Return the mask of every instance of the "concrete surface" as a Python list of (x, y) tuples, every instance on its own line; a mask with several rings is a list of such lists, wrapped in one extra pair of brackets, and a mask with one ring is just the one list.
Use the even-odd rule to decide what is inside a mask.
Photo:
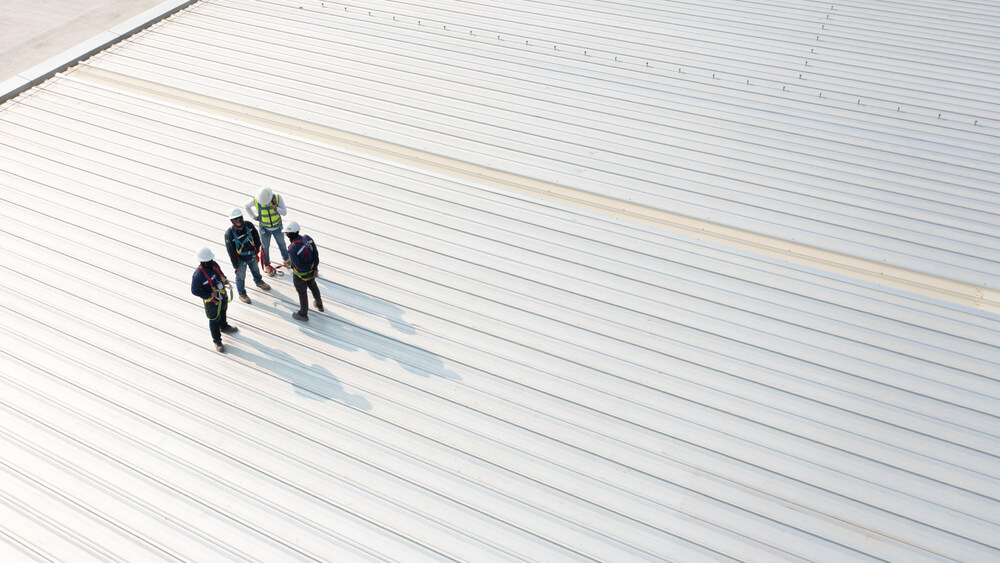
[(15, 75), (159, 4), (163, 0), (0, 0), (0, 83)]

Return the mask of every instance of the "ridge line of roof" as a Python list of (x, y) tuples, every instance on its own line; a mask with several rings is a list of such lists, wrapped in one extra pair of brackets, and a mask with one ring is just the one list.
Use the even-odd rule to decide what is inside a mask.
[(993, 313), (1000, 313), (1000, 290), (874, 261), (632, 202), (453, 158), (344, 130), (158, 83), (93, 66), (83, 66), (74, 73), (75, 78), (183, 105), (211, 114), (354, 150), (405, 165), (433, 171), (452, 177), (493, 186), (575, 209), (673, 233), (715, 244), (955, 304)]

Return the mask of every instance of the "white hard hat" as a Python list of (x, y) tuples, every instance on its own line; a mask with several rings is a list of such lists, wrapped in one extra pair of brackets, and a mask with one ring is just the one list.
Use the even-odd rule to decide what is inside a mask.
[(214, 260), (214, 254), (211, 249), (205, 247), (200, 249), (197, 253), (196, 257), (199, 262), (208, 262)]
[(298, 223), (295, 221), (290, 221), (286, 222), (285, 221), (282, 231), (286, 233), (291, 232), (299, 232), (300, 228)]
[(230, 212), (228, 217), (232, 220), (232, 219), (241, 218), (243, 217), (243, 210), (237, 207), (234, 207)]
[(272, 199), (273, 194), (271, 189), (267, 187), (263, 187), (258, 191), (256, 199), (258, 203), (265, 204), (269, 204)]

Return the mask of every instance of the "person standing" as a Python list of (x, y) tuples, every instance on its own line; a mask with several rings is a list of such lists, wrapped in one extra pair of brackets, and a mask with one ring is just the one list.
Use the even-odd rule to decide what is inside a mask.
[(250, 304), (251, 300), (246, 292), (245, 285), (246, 270), (249, 268), (255, 284), (260, 289), (264, 291), (270, 290), (270, 286), (262, 279), (256, 260), (261, 244), (260, 238), (257, 230), (252, 223), (245, 222), (243, 218), (243, 210), (235, 208), (229, 213), (229, 218), (232, 224), (226, 231), (224, 237), (225, 244), (236, 274), (236, 287), (239, 298), (242, 302)]
[(314, 305), (319, 312), (324, 311), (321, 295), (316, 280), (319, 262), (318, 250), (312, 238), (306, 235), (300, 235), (298, 222), (290, 221), (282, 228), (289, 240), (288, 248), (294, 276), (293, 284), (298, 294), (300, 303), (300, 309), (292, 315), (294, 319), (301, 321), (308, 321), (308, 302), (307, 289), (311, 291), (314, 297)]
[(217, 351), (221, 353), (225, 351), (221, 338), (221, 333), (237, 332), (237, 328), (229, 324), (226, 317), (228, 299), (226, 288), (230, 283), (214, 260), (214, 253), (208, 248), (202, 248), (197, 252), (196, 257), (199, 263), (192, 276), (191, 293), (203, 299), (206, 316), (208, 316), (210, 332)]
[(282, 228), (282, 218), (286, 213), (285, 201), (269, 188), (265, 187), (259, 190), (257, 195), (247, 203), (244, 207), (248, 215), (259, 222), (262, 253), (262, 264), (265, 274), (269, 276), (275, 276), (275, 269), (271, 266), (269, 252), (271, 237), (275, 237), (284, 265), (290, 267), (290, 263), (285, 242), (280, 235)]

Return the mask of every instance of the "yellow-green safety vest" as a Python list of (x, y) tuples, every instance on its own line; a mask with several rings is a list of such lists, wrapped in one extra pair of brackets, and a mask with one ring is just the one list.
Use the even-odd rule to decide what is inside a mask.
[[(260, 205), (255, 196), (254, 200), (258, 213), (259, 221), (262, 227), (270, 229), (281, 226), (281, 218), (277, 211), (274, 207)], [(280, 196), (275, 195), (274, 197), (276, 204), (280, 204)]]

